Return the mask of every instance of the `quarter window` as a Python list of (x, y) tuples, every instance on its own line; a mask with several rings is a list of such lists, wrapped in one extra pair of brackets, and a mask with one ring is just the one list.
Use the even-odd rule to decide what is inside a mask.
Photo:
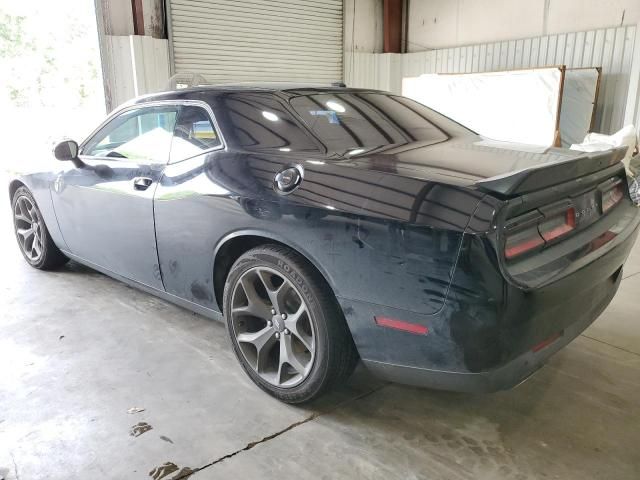
[(87, 144), (84, 148), (82, 154), (88, 156), (105, 157), (128, 160), (143, 163), (167, 163), (172, 137), (176, 121), (179, 106), (170, 106), (168, 107), (147, 107), (127, 111), (118, 116), (102, 128)]
[(223, 124), (228, 127), (228, 135), (232, 137), (237, 145), (247, 149), (277, 149), (284, 152), (317, 152), (318, 148), (305, 131), (301, 127), (299, 123), (271, 93), (236, 93), (223, 96), (220, 100), (220, 105), (226, 116)]
[(204, 151), (216, 148), (222, 145), (219, 135), (214, 126), (208, 114), (203, 108), (195, 106), (182, 106), (176, 125), (171, 145), (170, 159), (170, 163), (174, 163), (197, 155)]

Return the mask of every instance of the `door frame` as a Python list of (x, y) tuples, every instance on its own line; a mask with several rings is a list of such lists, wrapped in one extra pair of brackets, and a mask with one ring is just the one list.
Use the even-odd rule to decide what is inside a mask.
[[(218, 123), (215, 115), (211, 107), (207, 102), (200, 100), (184, 100), (171, 99), (167, 100), (159, 100), (146, 102), (134, 103), (128, 102), (111, 112), (104, 121), (87, 136), (81, 143), (78, 150), (78, 156), (83, 156), (90, 159), (104, 159), (115, 160), (111, 157), (106, 157), (83, 155), (83, 150), (87, 143), (106, 125), (117, 116), (126, 112), (142, 108), (153, 107), (169, 106), (173, 105), (178, 106), (194, 106), (202, 108), (207, 112), (219, 136), (221, 142), (218, 146), (199, 152), (198, 155), (204, 154), (213, 151), (222, 150), (227, 148), (227, 144), (225, 140), (223, 132)], [(173, 163), (177, 163), (188, 158), (185, 158)], [(166, 165), (170, 164), (169, 159)]]

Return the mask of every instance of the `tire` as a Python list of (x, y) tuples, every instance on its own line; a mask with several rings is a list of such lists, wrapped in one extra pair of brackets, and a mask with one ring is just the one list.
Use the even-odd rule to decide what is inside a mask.
[[(21, 253), (29, 265), (39, 270), (51, 270), (56, 269), (67, 263), (69, 259), (61, 252), (52, 240), (40, 211), (31, 192), (24, 186), (17, 189), (12, 198), (12, 207), (14, 230)], [(24, 234), (28, 230), (31, 234)]]
[(270, 244), (251, 249), (238, 258), (232, 267), (225, 283), (223, 307), (229, 337), (235, 354), (247, 374), (258, 387), (283, 402), (297, 404), (312, 401), (330, 389), (342, 383), (351, 375), (358, 361), (358, 354), (340, 307), (329, 286), (319, 272), (300, 255), (286, 247)]

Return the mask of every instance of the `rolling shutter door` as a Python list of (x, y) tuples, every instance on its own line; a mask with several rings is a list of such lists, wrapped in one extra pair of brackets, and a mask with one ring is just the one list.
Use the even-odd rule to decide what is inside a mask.
[(170, 11), (169, 16), (174, 73), (194, 73), (203, 75), (208, 82), (215, 83), (253, 81), (283, 81), (329, 83), (342, 80), (343, 35), (342, 22), (342, 0), (278, 0), (246, 1), (212, 0), (169, 0)]

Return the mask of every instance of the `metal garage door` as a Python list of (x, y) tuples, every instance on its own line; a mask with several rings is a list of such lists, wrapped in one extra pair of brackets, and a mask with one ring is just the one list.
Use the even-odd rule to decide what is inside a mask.
[(203, 75), (208, 82), (215, 83), (245, 81), (297, 81), (326, 83), (342, 80), (343, 33), (342, 26), (342, 0), (264, 0), (256, 1), (202, 0), (170, 0), (168, 16), (174, 69), (174, 73), (197, 73)]

